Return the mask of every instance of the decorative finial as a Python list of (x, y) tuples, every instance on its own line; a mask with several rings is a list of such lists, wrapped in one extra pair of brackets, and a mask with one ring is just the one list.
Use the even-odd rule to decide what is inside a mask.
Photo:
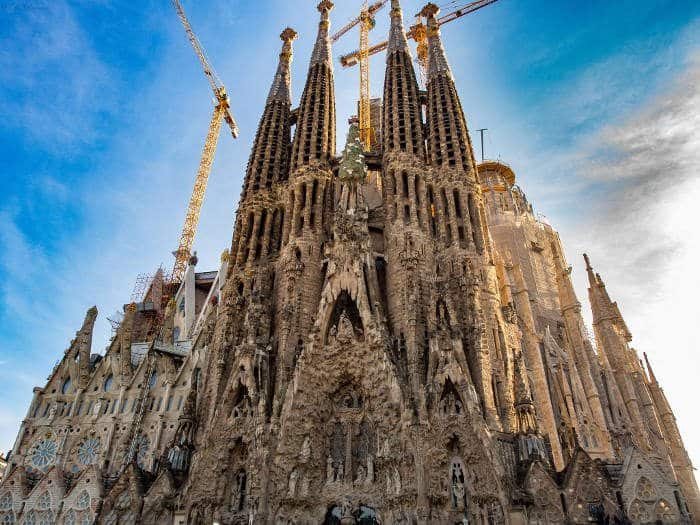
[(297, 32), (291, 28), (287, 27), (283, 31), (280, 35), (281, 40), (284, 42), (281, 53), (281, 57), (287, 56), (291, 61), (292, 47), (292, 43), (297, 37)]
[(331, 11), (333, 9), (334, 5), (330, 0), (323, 0), (318, 4), (317, 8), (319, 12), (323, 13), (327, 13)]
[(284, 29), (280, 35), (281, 40), (285, 42), (291, 42), (297, 38), (298, 34), (295, 30), (289, 27), (288, 27)]
[(591, 266), (589, 258), (587, 254), (586, 253), (582, 254), (586, 264), (586, 270), (592, 270), (592, 266)]
[(423, 16), (429, 19), (435, 17), (439, 13), (440, 9), (436, 4), (430, 2), (424, 6), (420, 13)]
[(222, 253), (221, 254), (220, 259), (221, 263), (224, 263), (229, 261), (230, 255), (228, 249), (224, 249)]
[(136, 303), (133, 302), (128, 305), (127, 306), (126, 310), (130, 313), (134, 313), (135, 312), (137, 307)]

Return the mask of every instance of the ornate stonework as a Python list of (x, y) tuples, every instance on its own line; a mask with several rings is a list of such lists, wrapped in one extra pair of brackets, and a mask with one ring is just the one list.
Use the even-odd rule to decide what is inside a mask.
[(104, 524), (421, 524), (692, 523), (700, 517), (698, 489), (672, 411), (648, 363), (641, 365), (621, 313), (587, 259), (596, 348), (586, 330), (557, 232), (535, 216), (510, 167), (498, 161), (475, 163), (466, 120), (440, 37), (434, 4), (427, 6), (429, 70), (426, 91), (419, 90), (405, 37), (399, 0), (392, 1), (379, 152), (363, 153), (356, 126), (351, 125), (342, 157), (335, 157), (335, 97), (329, 33), (331, 1), (319, 3), (321, 22), (299, 108), (292, 112), (289, 88), (294, 30), (285, 29), (279, 63), (254, 141), (236, 217), (232, 243), (216, 272), (196, 272), (193, 256), (182, 283), (167, 285), (159, 275), (141, 303), (124, 305), (124, 317), (104, 355), (90, 352), (96, 311), (93, 307), (43, 389), (37, 388), (0, 483), (0, 525), (20, 523)]

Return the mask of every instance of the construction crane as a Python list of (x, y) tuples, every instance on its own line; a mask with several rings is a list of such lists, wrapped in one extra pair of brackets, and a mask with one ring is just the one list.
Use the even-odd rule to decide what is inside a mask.
[(339, 39), (351, 29), (359, 24), (360, 34), (358, 56), (357, 60), (360, 66), (359, 122), (360, 139), (366, 151), (370, 151), (375, 140), (374, 131), (371, 126), (370, 105), (369, 62), (369, 31), (375, 26), (374, 14), (385, 6), (388, 0), (380, 0), (370, 5), (365, 0), (359, 16), (351, 20), (331, 37), (331, 41), (335, 43)]
[(210, 173), (223, 119), (228, 123), (233, 139), (238, 138), (238, 127), (230, 111), (230, 102), (225, 87), (216, 74), (208, 59), (202, 46), (193, 31), (182, 6), (178, 0), (171, 1), (181, 21), (190, 42), (201, 64), (214, 94), (215, 104), (194, 185), (188, 206), (186, 215), (177, 250), (173, 253), (175, 257), (175, 261), (171, 279), (173, 283), (181, 282), (189, 260), (198, 224), (200, 212)]
[[(416, 14), (416, 23), (405, 33), (407, 38), (412, 38), (417, 44), (417, 58), (420, 68), (421, 79), (424, 80), (426, 76), (428, 51), (427, 44), (427, 29), (422, 19), (422, 11)], [(368, 47), (366, 51), (362, 51), (362, 45), (359, 49), (340, 57), (340, 62), (343, 67), (350, 67), (354, 66), (363, 59), (363, 55), (370, 56), (379, 52), (386, 50), (388, 46), (388, 40)], [(438, 25), (442, 25), (496, 2), (498, 0), (477, 0), (451, 11), (437, 20)]]

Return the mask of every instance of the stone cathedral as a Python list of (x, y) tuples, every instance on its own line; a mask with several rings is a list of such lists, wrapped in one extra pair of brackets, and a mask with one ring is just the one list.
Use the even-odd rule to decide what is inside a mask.
[(329, 33), (331, 1), (321, 1), (318, 31), (299, 108), (292, 108), (290, 69), (295, 31), (285, 28), (279, 62), (254, 140), (236, 216), (232, 244), (217, 271), (198, 272), (194, 255), (182, 283), (172, 284), (158, 272), (141, 300), (124, 305), (124, 316), (105, 353), (92, 353), (91, 340), (97, 310), (93, 307), (43, 388), (36, 387), (0, 484), (0, 524), (276, 524), (430, 524), (699, 523), (700, 495), (672, 410), (648, 362), (641, 363), (620, 310), (586, 257), (595, 342), (586, 330), (557, 231), (536, 217), (510, 166), (493, 160), (476, 164), (463, 110), (440, 37), (434, 4), (426, 5), (429, 57), (425, 91), (418, 88), (398, 0), (391, 0), (391, 23), (376, 150), (364, 152), (352, 123), (341, 156), (336, 156), (334, 81)]

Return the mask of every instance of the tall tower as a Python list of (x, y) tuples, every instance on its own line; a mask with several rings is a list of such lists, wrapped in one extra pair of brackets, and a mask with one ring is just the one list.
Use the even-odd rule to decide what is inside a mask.
[(279, 270), (279, 284), (276, 289), (276, 315), (279, 320), (277, 341), (280, 359), (276, 382), (275, 417), (278, 416), (287, 386), (314, 322), (326, 271), (324, 264), (324, 243), (329, 237), (334, 191), (333, 174), (336, 126), (334, 86), (331, 45), (329, 33), (332, 2), (324, 0), (317, 5), (320, 16), (318, 31), (298, 112), (296, 128), (291, 150), (291, 166), (288, 180), (281, 195), (285, 205), (285, 220)]
[(422, 298), (429, 292), (428, 285), (423, 278), (428, 267), (424, 255), (431, 251), (431, 241), (427, 237), (429, 218), (427, 207), (426, 188), (427, 172), (419, 91), (403, 24), (401, 7), (398, 0), (392, 0), (390, 13), (391, 21), (386, 60), (384, 88), (382, 133), (383, 165), (383, 201), (386, 218), (384, 229), (385, 258), (377, 259), (375, 264), (387, 303), (385, 307), (393, 339), (394, 358), (403, 377), (405, 392), (417, 414), (421, 410), (421, 417), (425, 418), (424, 386), (427, 380), (429, 347), (428, 332), (428, 310)]

